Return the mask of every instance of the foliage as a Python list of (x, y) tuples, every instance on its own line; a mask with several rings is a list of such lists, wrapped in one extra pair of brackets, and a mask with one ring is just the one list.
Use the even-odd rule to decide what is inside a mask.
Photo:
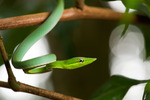
[(145, 87), (143, 98), (143, 100), (149, 100), (150, 98), (150, 81), (148, 81)]
[[(150, 81), (148, 80), (140, 80), (130, 79), (126, 77), (118, 75), (114, 75), (102, 86), (91, 96), (90, 100), (122, 100), (125, 95), (130, 87), (134, 85), (136, 85), (142, 83), (147, 83), (145, 87), (143, 96), (143, 100), (149, 100), (150, 98)], [(132, 12), (133, 16), (135, 14), (139, 14), (145, 16), (150, 17), (150, 1), (148, 0), (121, 0), (124, 5), (126, 8), (127, 9), (133, 9), (135, 10), (133, 14)], [(142, 30), (144, 34), (146, 39), (146, 43), (147, 57), (149, 57), (150, 56), (149, 49), (150, 48), (149, 43), (149, 36), (150, 38), (148, 26), (137, 25), (142, 29)], [(131, 22), (132, 17), (128, 17), (128, 19), (126, 15), (123, 16), (126, 18), (122, 18), (121, 24), (133, 24)], [(126, 25), (123, 32), (124, 34), (126, 30), (128, 26), (128, 25)], [(115, 1), (113, 0), (101, 0), (104, 1)], [(130, 12), (126, 12), (123, 14), (127, 14)], [(128, 21), (130, 22), (127, 22)]]
[[(122, 100), (124, 96), (128, 90), (131, 86), (146, 82), (146, 80), (138, 80), (127, 78), (123, 76), (117, 75), (113, 75), (115, 76), (111, 76), (111, 78), (102, 86), (94, 93), (90, 100)], [(149, 90), (148, 88), (145, 89), (148, 89), (148, 91), (145, 92), (149, 92)]]

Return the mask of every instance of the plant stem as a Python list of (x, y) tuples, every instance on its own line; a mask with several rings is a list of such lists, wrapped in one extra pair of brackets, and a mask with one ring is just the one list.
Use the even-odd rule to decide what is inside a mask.
[(19, 84), (18, 84), (14, 75), (10, 66), (9, 60), (7, 54), (2, 40), (2, 36), (0, 36), (0, 51), (5, 65), (8, 75), (8, 83), (9, 83), (11, 88), (15, 91), (19, 90)]

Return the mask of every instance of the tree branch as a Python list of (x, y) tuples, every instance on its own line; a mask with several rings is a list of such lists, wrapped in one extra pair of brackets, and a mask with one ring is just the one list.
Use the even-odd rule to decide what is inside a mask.
[(0, 81), (0, 87), (9, 88), (10, 88), (9, 84), (6, 82)]
[(8, 58), (5, 48), (3, 44), (2, 38), (0, 35), (0, 51), (3, 58), (4, 63), (7, 70), (8, 76), (8, 83), (6, 82), (0, 81), (0, 87), (3, 87), (12, 89), (17, 92), (19, 91), (22, 92), (30, 93), (36, 95), (44, 97), (51, 99), (58, 100), (82, 100), (74, 97), (68, 96), (54, 92), (53, 92), (39, 88), (31, 86), (28, 85), (20, 82), (16, 81), (16, 79), (12, 71)]
[[(33, 94), (35, 95), (44, 97), (55, 100), (82, 100), (74, 97), (68, 96), (58, 93), (50, 91), (35, 87), (29, 85), (19, 82), (18, 82), (20, 85), (20, 89), (17, 91), (15, 92), (23, 92)], [(11, 89), (10, 85), (6, 82), (0, 81), (0, 87), (2, 87), (6, 88)]]
[[(119, 21), (122, 17), (123, 13), (117, 12), (113, 10), (104, 8), (92, 7), (84, 5), (84, 9), (82, 10), (75, 8), (71, 8), (64, 10), (63, 14), (60, 20), (61, 21), (80, 20), (78, 19), (99, 19), (110, 20)], [(16, 17), (12, 17), (8, 18), (0, 19), (0, 30), (10, 29), (15, 28), (17, 28), (29, 26), (38, 25), (45, 21), (46, 19), (51, 13), (47, 12), (43, 12), (45, 13), (40, 13), (28, 15), (25, 15)], [(150, 24), (150, 19), (146, 17), (142, 16), (140, 16), (136, 15), (136, 17), (135, 15), (132, 22), (135, 23)]]

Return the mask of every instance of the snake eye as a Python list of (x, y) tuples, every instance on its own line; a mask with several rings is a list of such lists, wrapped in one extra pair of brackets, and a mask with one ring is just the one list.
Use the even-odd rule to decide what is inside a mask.
[(79, 59), (79, 62), (82, 63), (85, 61), (83, 59)]

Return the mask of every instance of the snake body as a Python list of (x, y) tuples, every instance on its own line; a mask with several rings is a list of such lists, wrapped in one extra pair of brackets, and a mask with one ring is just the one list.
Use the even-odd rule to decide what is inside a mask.
[[(35, 43), (42, 37), (44, 36), (53, 29), (56, 24), (57, 24), (63, 13), (64, 7), (64, 2), (63, 0), (59, 0), (57, 5), (55, 9), (52, 13), (43, 24), (42, 24), (28, 36), (24, 39), (22, 43), (18, 46), (13, 55), (12, 59), (12, 63), (14, 67), (19, 69), (23, 69), (25, 73), (31, 73), (29, 74), (38, 73), (42, 73), (47, 72), (54, 68), (67, 69), (73, 69), (81, 67), (91, 63), (97, 59), (95, 58), (77, 57), (75, 57), (67, 60), (57, 61), (56, 60), (56, 55), (54, 54), (50, 54), (46, 55), (31, 59), (23, 61), (22, 60), (24, 56), (27, 52), (32, 46)], [(45, 65), (44, 67), (39, 67), (42, 66)]]

